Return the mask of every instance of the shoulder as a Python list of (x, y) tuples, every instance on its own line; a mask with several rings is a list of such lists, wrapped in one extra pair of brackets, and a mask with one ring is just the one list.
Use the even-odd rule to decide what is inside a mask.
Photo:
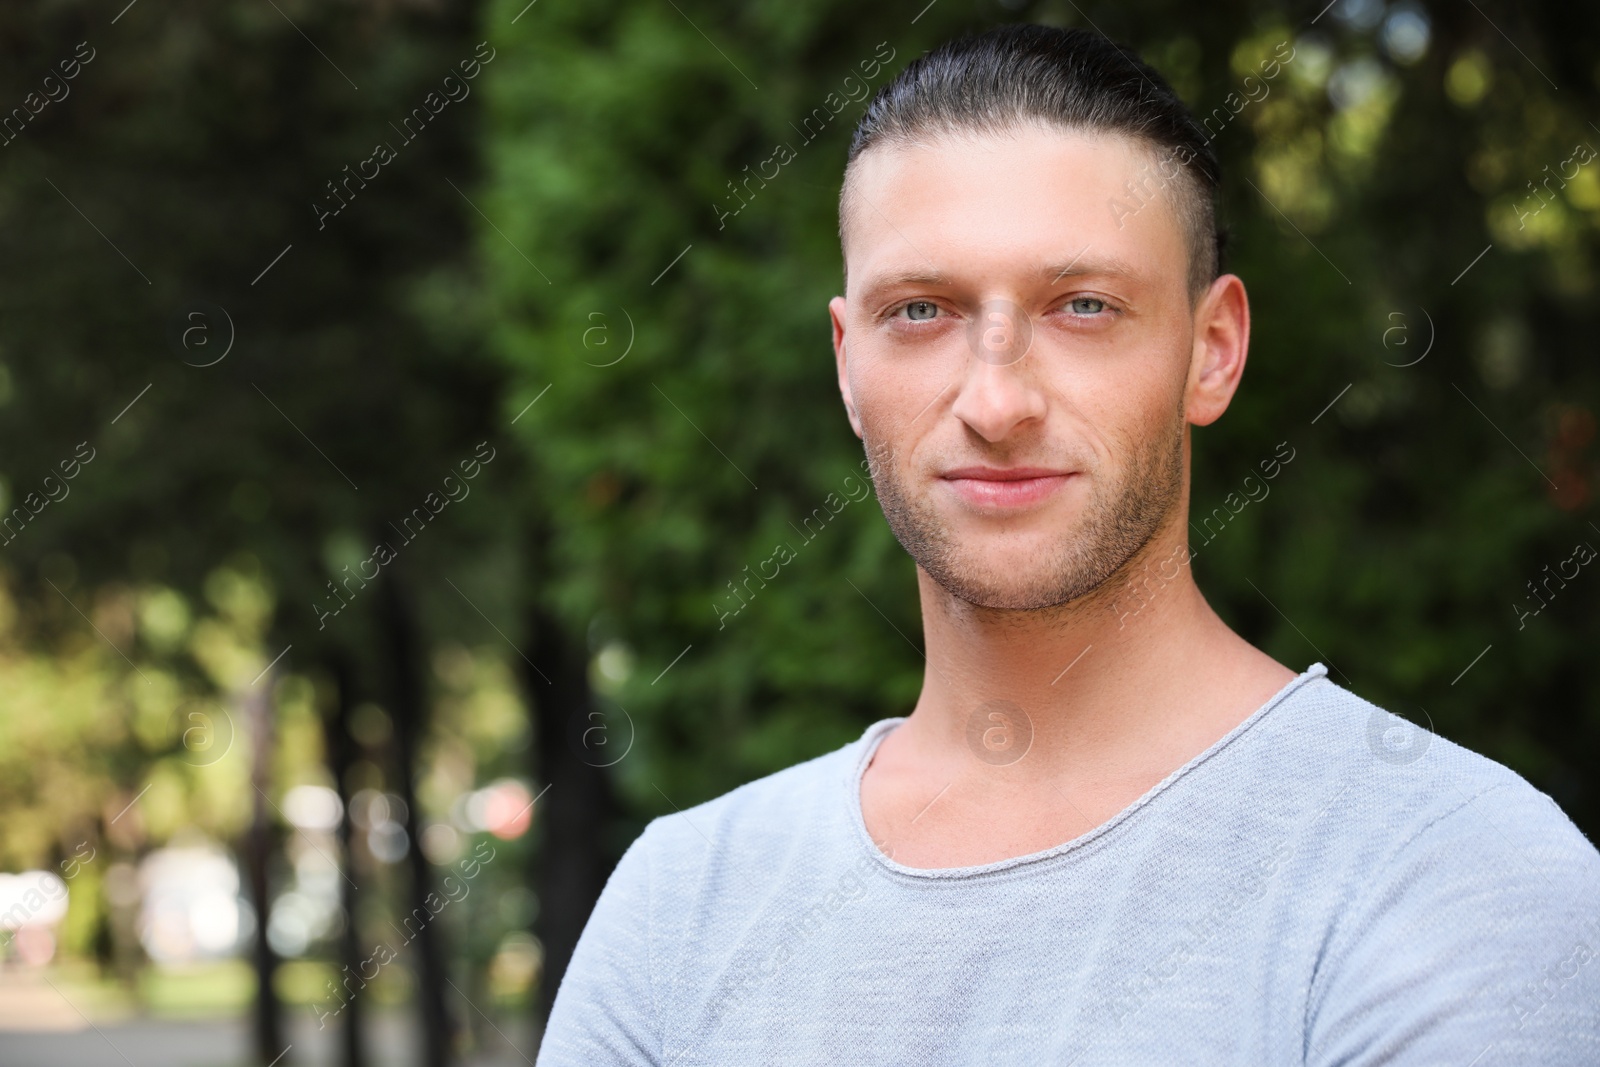
[(1294, 743), (1280, 762), (1289, 772), (1317, 777), (1324, 805), (1311, 823), (1311, 867), (1323, 887), (1312, 891), (1323, 911), (1307, 1010), (1310, 1062), (1431, 1062), (1463, 1056), (1465, 1063), (1494, 1043), (1525, 1063), (1585, 1063), (1576, 1050), (1600, 1041), (1594, 1005), (1600, 1001), (1600, 934), (1600, 854), (1552, 799), (1514, 771), (1416, 724), (1429, 718), (1420, 707), (1405, 719), (1324, 678), (1302, 686), (1272, 729)]
[(1335, 805), (1352, 831), (1379, 838), (1393, 852), (1415, 839), (1441, 831), (1434, 826), (1459, 812), (1479, 806), (1501, 813), (1507, 829), (1566, 840), (1583, 852), (1594, 854), (1594, 849), (1552, 799), (1509, 768), (1437, 733), (1431, 712), (1420, 706), (1383, 707), (1340, 685), (1320, 671), (1290, 692), (1249, 730), (1256, 736), (1242, 770), (1247, 774), (1305, 785), (1316, 782), (1342, 789)]
[(653, 819), (642, 836), (657, 863), (682, 866), (703, 864), (709, 855), (725, 853), (751, 857), (791, 850), (801, 838), (821, 832), (836, 832), (848, 814), (848, 792), (864, 743), (885, 724), (880, 720), (857, 739), (838, 748), (750, 782), (710, 800)]

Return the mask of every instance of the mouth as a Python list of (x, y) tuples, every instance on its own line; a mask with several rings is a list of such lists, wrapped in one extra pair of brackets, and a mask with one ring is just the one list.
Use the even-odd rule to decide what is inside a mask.
[(1034, 467), (1001, 468), (977, 466), (962, 468), (946, 472), (939, 477), (967, 504), (984, 509), (1017, 509), (1035, 505), (1061, 489), (1076, 472)]

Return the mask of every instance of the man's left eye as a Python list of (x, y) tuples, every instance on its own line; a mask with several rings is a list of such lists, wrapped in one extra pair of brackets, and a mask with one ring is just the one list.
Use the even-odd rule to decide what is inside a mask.
[(1100, 299), (1091, 297), (1079, 297), (1071, 301), (1068, 306), (1075, 314), (1091, 315), (1098, 314), (1106, 309), (1106, 302)]

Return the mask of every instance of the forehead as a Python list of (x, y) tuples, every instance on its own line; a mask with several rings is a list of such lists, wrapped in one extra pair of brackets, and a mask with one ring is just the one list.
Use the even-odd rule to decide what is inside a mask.
[(862, 153), (852, 167), (846, 199), (845, 254), (852, 293), (877, 277), (923, 273), (959, 280), (1037, 273), (1038, 266), (1066, 261), (1089, 248), (1086, 261), (1123, 263), (1162, 287), (1186, 285), (1187, 251), (1177, 210), (1178, 178), (1164, 176), (1155, 147), (1126, 136), (1025, 126), (1002, 134), (943, 133), (908, 144), (884, 144)]

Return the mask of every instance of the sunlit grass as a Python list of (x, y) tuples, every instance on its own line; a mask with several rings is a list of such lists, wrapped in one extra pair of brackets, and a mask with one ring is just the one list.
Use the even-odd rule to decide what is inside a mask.
[(246, 960), (235, 959), (178, 967), (150, 967), (141, 973), (138, 983), (138, 995), (144, 1009), (151, 1016), (162, 1018), (186, 1018), (236, 1014), (248, 1009), (253, 1000), (256, 987), (255, 974)]

